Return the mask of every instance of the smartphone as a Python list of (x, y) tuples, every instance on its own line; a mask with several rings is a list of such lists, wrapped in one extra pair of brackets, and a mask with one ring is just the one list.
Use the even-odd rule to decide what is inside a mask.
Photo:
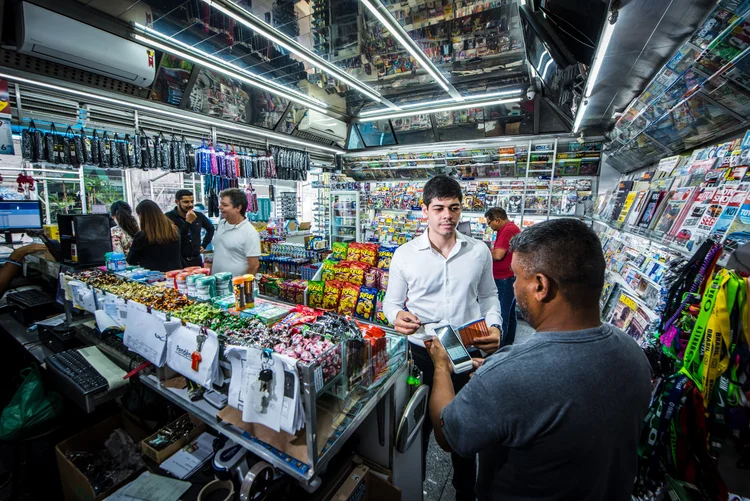
[(472, 359), (462, 342), (457, 332), (449, 325), (446, 325), (434, 328), (434, 333), (440, 340), (447, 352), (453, 366), (453, 372), (457, 374), (472, 370)]

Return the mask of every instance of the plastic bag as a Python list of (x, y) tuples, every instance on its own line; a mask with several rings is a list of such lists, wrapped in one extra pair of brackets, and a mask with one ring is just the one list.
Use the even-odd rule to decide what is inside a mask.
[(84, 164), (89, 165), (93, 164), (93, 148), (92, 141), (85, 133), (84, 129), (81, 127), (80, 136), (80, 141), (82, 146), (83, 162)]
[(62, 151), (62, 163), (66, 165), (73, 165), (75, 156), (75, 152), (74, 147), (72, 143), (73, 136), (72, 127), (69, 126), (66, 131), (62, 139), (63, 150)]
[(122, 168), (120, 152), (121, 154), (121, 142), (117, 133), (115, 133), (113, 138), (111, 142), (110, 153), (110, 165), (114, 168)]
[(59, 394), (51, 392), (46, 395), (39, 370), (35, 364), (21, 371), (24, 379), (13, 397), (0, 416), (0, 440), (8, 440), (16, 437), (26, 430), (30, 430), (59, 415), (62, 410), (62, 399)]
[(153, 139), (148, 136), (143, 130), (140, 134), (141, 156), (141, 168), (145, 170), (149, 170), (155, 167), (153, 154), (154, 152), (154, 145)]

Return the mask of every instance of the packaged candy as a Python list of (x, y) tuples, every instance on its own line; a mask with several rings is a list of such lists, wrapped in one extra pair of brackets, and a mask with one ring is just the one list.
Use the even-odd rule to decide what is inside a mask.
[(388, 321), (383, 311), (383, 306), (385, 295), (385, 291), (381, 290), (377, 292), (376, 298), (375, 321), (379, 324), (388, 325)]
[(387, 290), (388, 286), (389, 278), (389, 271), (385, 270), (379, 270), (378, 283), (379, 289), (384, 291)]
[(347, 259), (349, 244), (345, 242), (334, 242), (332, 245), (332, 258), (339, 260), (343, 260)]
[(371, 267), (364, 263), (360, 262), (351, 263), (349, 270), (349, 282), (361, 286), (364, 282), (365, 275), (366, 271)]
[(335, 280), (331, 281), (327, 281), (325, 284), (323, 303), (323, 309), (336, 309), (339, 303), (339, 299), (341, 294), (343, 283)]
[(354, 242), (354, 243), (349, 244), (346, 260), (354, 262), (360, 261), (361, 257), (362, 245), (363, 244)]
[(372, 320), (375, 310), (376, 297), (379, 291), (375, 288), (361, 287), (355, 310), (355, 316), (369, 321)]
[(308, 281), (308, 306), (315, 308), (322, 308), (325, 289), (325, 281)]
[(342, 315), (353, 315), (359, 294), (360, 287), (354, 284), (347, 283), (341, 290), (341, 295), (339, 300), (338, 313)]
[(336, 260), (325, 259), (322, 264), (321, 279), (326, 282), (335, 279), (335, 268), (338, 263)]
[(348, 261), (340, 261), (335, 267), (334, 272), (335, 276), (335, 280), (343, 282), (350, 282), (350, 275), (351, 271), (350, 269), (351, 263)]
[(364, 286), (368, 288), (373, 288), (377, 289), (379, 281), (379, 274), (377, 268), (370, 267), (365, 273), (364, 278)]
[(378, 268), (388, 270), (390, 267), (392, 257), (394, 253), (398, 246), (380, 245), (378, 253), (378, 262), (377, 264)]
[(360, 261), (370, 266), (376, 266), (378, 259), (378, 244), (370, 243), (365, 243), (361, 245)]

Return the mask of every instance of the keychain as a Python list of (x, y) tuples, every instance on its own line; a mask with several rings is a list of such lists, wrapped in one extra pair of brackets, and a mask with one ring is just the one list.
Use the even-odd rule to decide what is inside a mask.
[(256, 403), (256, 411), (261, 414), (265, 414), (266, 412), (272, 396), (273, 386), (273, 371), (270, 367), (273, 365), (272, 350), (268, 349), (264, 349), (261, 354), (262, 366), (258, 376), (258, 389), (260, 396)]
[(193, 352), (191, 356), (192, 362), (191, 367), (193, 371), (199, 371), (199, 365), (202, 360), (202, 354), (201, 356), (202, 347), (207, 337), (202, 331), (201, 333), (196, 336), (197, 346), (196, 351)]

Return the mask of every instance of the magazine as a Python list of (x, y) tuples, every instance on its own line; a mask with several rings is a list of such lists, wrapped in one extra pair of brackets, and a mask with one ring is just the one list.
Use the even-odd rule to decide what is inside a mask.
[(725, 249), (728, 253), (735, 250), (740, 246), (750, 242), (750, 192), (745, 197), (738, 214), (732, 222), (726, 232), (726, 237), (724, 243)]
[(608, 323), (609, 323), (622, 330), (626, 330), (631, 322), (633, 316), (638, 308), (635, 299), (626, 293), (621, 292), (617, 302), (614, 307), (608, 319)]
[(732, 195), (722, 213), (718, 219), (711, 232), (711, 238), (718, 242), (723, 238), (730, 226), (737, 216), (741, 206), (747, 195), (746, 191), (733, 190)]
[(654, 226), (655, 231), (664, 234), (668, 234), (679, 219), (679, 217), (688, 205), (692, 198), (697, 188), (688, 187), (686, 188), (677, 188), (668, 201), (663, 211), (661, 216), (657, 221)]
[(679, 228), (675, 232), (675, 227), (673, 227), (672, 235), (678, 244), (687, 247), (690, 251), (695, 243), (696, 231), (704, 215), (708, 210), (714, 195), (717, 190), (716, 188), (701, 188), (696, 197)]

